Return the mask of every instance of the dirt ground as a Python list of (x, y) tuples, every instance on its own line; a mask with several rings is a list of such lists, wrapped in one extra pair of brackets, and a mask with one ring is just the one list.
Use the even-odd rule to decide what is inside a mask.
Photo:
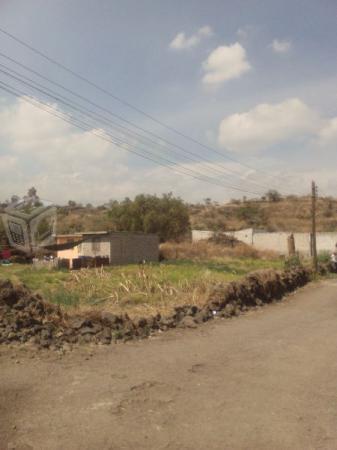
[(107, 346), (83, 347), (61, 355), (51, 351), (36, 351), (27, 347), (17, 348), (0, 347), (0, 450), (74, 450), (165, 449), (169, 450), (280, 449), (337, 449), (337, 280), (329, 280), (307, 286), (281, 303), (274, 304), (232, 319), (217, 320), (191, 330), (176, 330), (142, 341)]

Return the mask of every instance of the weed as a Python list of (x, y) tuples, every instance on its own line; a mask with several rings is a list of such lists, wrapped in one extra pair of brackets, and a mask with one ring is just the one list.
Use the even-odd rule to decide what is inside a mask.
[(298, 267), (302, 267), (302, 262), (299, 255), (295, 254), (297, 255), (294, 255), (285, 259), (284, 266), (285, 269), (290, 269)]
[(51, 294), (50, 297), (52, 302), (62, 306), (69, 307), (76, 307), (79, 305), (80, 301), (80, 297), (78, 292), (74, 291), (70, 291), (68, 290), (64, 287), (60, 287), (60, 288)]

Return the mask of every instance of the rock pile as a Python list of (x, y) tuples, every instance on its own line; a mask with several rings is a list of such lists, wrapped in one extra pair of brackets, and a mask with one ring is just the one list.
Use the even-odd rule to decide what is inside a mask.
[(176, 327), (193, 328), (198, 324), (216, 317), (231, 317), (253, 307), (257, 307), (275, 300), (279, 300), (286, 294), (307, 283), (311, 276), (311, 271), (304, 268), (298, 268), (290, 271), (278, 272), (271, 270), (260, 271), (251, 274), (241, 281), (215, 286), (207, 302), (202, 308), (192, 305), (186, 305), (175, 308), (173, 313), (163, 317), (159, 315), (132, 320), (126, 315), (117, 315), (106, 312), (81, 315), (69, 315), (65, 313), (57, 306), (45, 302), (38, 294), (34, 294), (23, 286), (14, 287), (10, 281), (0, 282), (0, 344), (15, 342), (24, 343), (29, 341), (46, 348), (52, 347), (59, 348), (65, 343), (75, 344), (88, 342), (107, 344), (119, 339), (126, 340), (146, 337), (157, 330), (165, 330)]

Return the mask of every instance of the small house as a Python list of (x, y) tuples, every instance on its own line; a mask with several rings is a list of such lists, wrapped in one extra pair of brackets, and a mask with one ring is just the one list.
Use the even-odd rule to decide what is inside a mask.
[(85, 232), (66, 235), (56, 235), (56, 244), (62, 248), (57, 250), (57, 258), (69, 260), (70, 269), (74, 267), (73, 261), (82, 258), (101, 258), (108, 259), (109, 264), (118, 265), (133, 263), (139, 263), (143, 261), (150, 262), (156, 262), (159, 258), (159, 239), (157, 235), (152, 234), (125, 232), (107, 232), (103, 231), (99, 232)]

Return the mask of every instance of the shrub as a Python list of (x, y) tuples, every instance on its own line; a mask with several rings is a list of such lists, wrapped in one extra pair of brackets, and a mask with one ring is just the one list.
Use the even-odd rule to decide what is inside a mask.
[(110, 218), (111, 218), (117, 231), (125, 231), (153, 233), (157, 233), (162, 243), (167, 240), (176, 240), (182, 237), (190, 230), (189, 213), (188, 206), (179, 198), (175, 198), (170, 194), (164, 194), (161, 198), (154, 195), (142, 195), (135, 196), (133, 201), (127, 198), (121, 202), (114, 202), (109, 213)]
[(298, 267), (302, 267), (302, 262), (299, 255), (297, 254), (286, 258), (284, 265), (284, 266), (286, 270)]
[(325, 252), (321, 252), (318, 254), (318, 258), (317, 258), (319, 263), (329, 263), (330, 261), (331, 255), (329, 251), (323, 251)]
[(244, 221), (247, 225), (252, 226), (259, 226), (260, 224), (265, 222), (265, 219), (264, 214), (262, 210), (258, 205), (248, 204), (247, 205), (239, 207), (236, 212), (237, 218), (240, 220)]

